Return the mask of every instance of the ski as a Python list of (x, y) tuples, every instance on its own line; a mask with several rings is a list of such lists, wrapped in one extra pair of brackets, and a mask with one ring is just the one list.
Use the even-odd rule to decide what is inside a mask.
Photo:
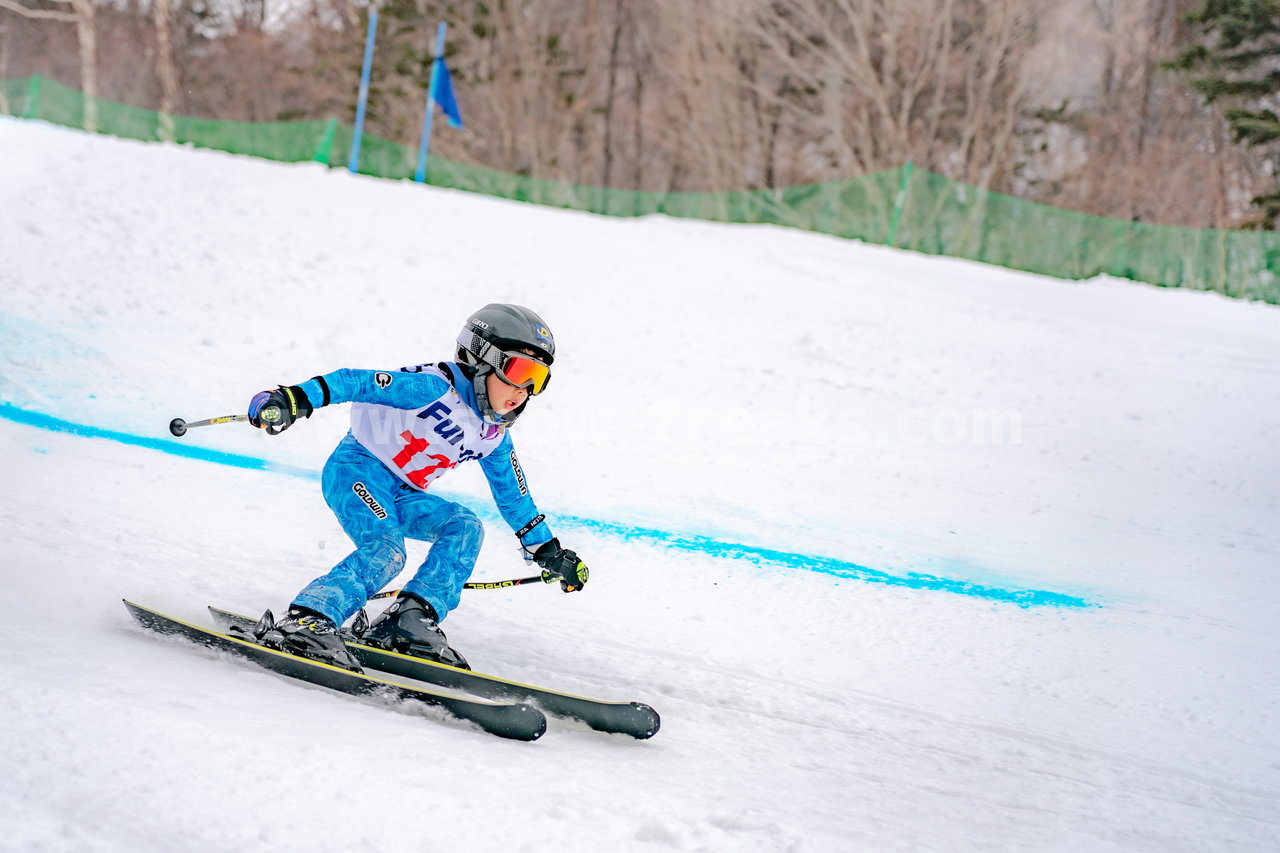
[[(660, 728), (660, 717), (652, 707), (643, 703), (596, 700), (532, 686), (486, 674), (462, 669), (361, 644), (354, 636), (344, 630), (348, 646), (362, 667), (473, 694), (493, 700), (531, 701), (548, 713), (577, 720), (598, 731), (623, 734), (639, 739), (652, 738)], [(234, 628), (248, 632), (256, 623), (256, 619), (210, 606), (209, 610), (216, 623), (228, 630)]]
[(352, 695), (373, 695), (414, 702), (442, 708), (460, 719), (474, 723), (485, 731), (498, 736), (523, 741), (536, 740), (546, 732), (546, 717), (530, 704), (455, 696), (447, 693), (400, 684), (375, 675), (360, 674), (321, 662), (272, 649), (255, 642), (198, 626), (164, 614), (125, 599), (125, 607), (141, 625), (159, 633), (179, 636), (205, 646), (232, 653), (277, 673)]

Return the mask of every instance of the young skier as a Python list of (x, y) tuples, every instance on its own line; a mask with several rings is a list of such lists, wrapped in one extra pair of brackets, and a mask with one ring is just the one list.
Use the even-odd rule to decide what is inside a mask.
[(355, 545), (355, 551), (299, 592), (283, 618), (259, 637), (273, 648), (361, 671), (339, 635), (339, 626), (404, 569), (406, 537), (433, 543), (426, 558), (392, 604), (371, 626), (360, 642), (468, 669), (465, 658), (450, 646), (438, 624), (458, 605), (463, 585), (473, 571), (483, 538), (483, 526), (472, 510), (429, 493), (429, 486), (457, 464), (478, 459), (501, 514), (514, 531), (527, 558), (541, 565), (544, 577), (559, 579), (565, 593), (582, 589), (589, 571), (574, 551), (560, 547), (530, 495), (508, 431), (534, 396), (546, 390), (555, 349), (553, 335), (537, 314), (516, 304), (488, 304), (468, 318), (457, 340), (456, 361), (420, 365), (395, 372), (342, 369), (299, 384), (256, 393), (248, 406), (249, 422), (275, 436), (322, 406), (351, 402), (351, 429), (330, 456), (321, 474), (324, 498)]

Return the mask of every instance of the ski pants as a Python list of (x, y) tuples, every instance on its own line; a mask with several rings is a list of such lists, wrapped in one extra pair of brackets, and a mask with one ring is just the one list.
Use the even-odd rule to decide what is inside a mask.
[(348, 435), (332, 453), (322, 472), (322, 495), (357, 548), (325, 575), (314, 580), (296, 596), (293, 603), (317, 611), (340, 625), (402, 572), (406, 561), (405, 538), (433, 543), (424, 562), (402, 589), (429, 602), (441, 619), (458, 606), (463, 585), (474, 569), (484, 536), (483, 525), (472, 510), (404, 484), (384, 464)]

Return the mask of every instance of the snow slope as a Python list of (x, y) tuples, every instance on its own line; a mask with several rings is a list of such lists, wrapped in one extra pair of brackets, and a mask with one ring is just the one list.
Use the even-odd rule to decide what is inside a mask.
[[(1071, 283), (792, 231), (661, 219), (617, 220), (211, 152), (109, 139), (0, 118), (0, 618), (0, 850), (950, 850), (1274, 850), (1280, 847), (1280, 589), (1275, 578), (1280, 548), (1280, 308), (1109, 280)], [(535, 497), (594, 573), (580, 596), (540, 587), (470, 592), (445, 627), (477, 668), (585, 695), (648, 701), (664, 715), (660, 735), (642, 743), (557, 720), (536, 744), (503, 742), (456, 722), (320, 691), (140, 630), (119, 603), (126, 596), (200, 622), (207, 602), (250, 612), (282, 605), (349, 547), (321, 499), (315, 474), (347, 424), (344, 410), (325, 410), (277, 439), (244, 427), (213, 427), (170, 441), (166, 423), (240, 411), (254, 390), (346, 366), (388, 368), (446, 357), (463, 317), (489, 300), (530, 304), (551, 322), (560, 346), (555, 380), (514, 432)], [(507, 577), (524, 571), (475, 467), (451, 473), (442, 492), (488, 513), (489, 535), (476, 577)]]

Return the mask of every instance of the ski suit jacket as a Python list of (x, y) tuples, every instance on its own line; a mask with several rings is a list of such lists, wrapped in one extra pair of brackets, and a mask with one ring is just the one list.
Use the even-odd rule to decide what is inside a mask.
[[(478, 459), (500, 513), (517, 534), (540, 515), (529, 491), (507, 428), (483, 421), (472, 383), (460, 364), (441, 362), (402, 368), (396, 372), (342, 369), (309, 380), (299, 385), (313, 407), (352, 402), (350, 435), (409, 487), (423, 491), (457, 464)], [(522, 535), (521, 543), (531, 548), (554, 538), (547, 523), (540, 521)]]

